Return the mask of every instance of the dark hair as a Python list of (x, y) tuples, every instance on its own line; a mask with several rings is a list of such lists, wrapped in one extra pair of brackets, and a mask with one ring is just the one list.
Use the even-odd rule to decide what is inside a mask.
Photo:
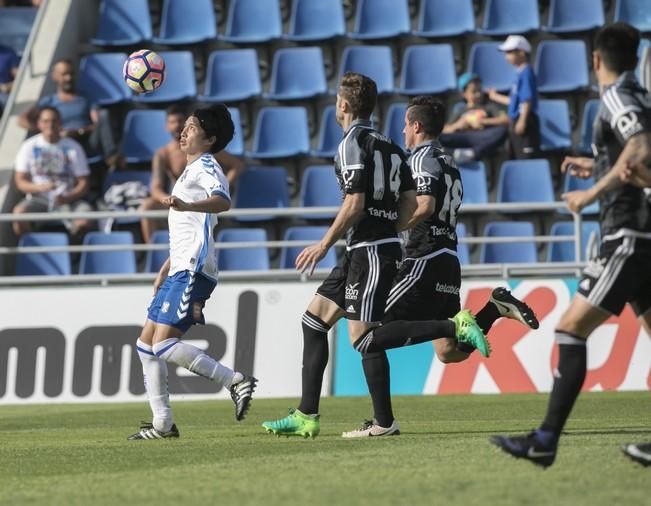
[(60, 58), (56, 60), (55, 60), (53, 64), (52, 65), (52, 69), (53, 67), (60, 63), (64, 63), (74, 67), (74, 64), (72, 60), (68, 58)]
[(228, 108), (223, 104), (217, 104), (208, 108), (202, 108), (194, 110), (192, 116), (196, 117), (205, 133), (207, 138), (214, 136), (216, 139), (211, 148), (211, 153), (216, 153), (224, 149), (232, 139), (234, 135), (234, 125)]
[(179, 104), (173, 104), (169, 106), (168, 106), (166, 110), (166, 116), (179, 115), (183, 116), (184, 118), (187, 117), (188, 113), (187, 108)]
[(53, 106), (46, 105), (41, 107), (38, 110), (37, 117), (37, 121), (41, 116), (43, 112), (49, 111), (53, 112), (59, 121), (61, 120), (61, 116), (60, 112), (57, 108)]
[(352, 114), (356, 118), (369, 119), (377, 102), (377, 84), (370, 78), (361, 74), (352, 72), (346, 72), (341, 79), (338, 92), (350, 105)]
[(640, 32), (634, 27), (622, 21), (602, 27), (596, 34), (594, 40), (594, 49), (600, 54), (605, 67), (609, 70), (618, 74), (635, 69), (638, 61), (637, 52), (640, 40)]
[(417, 96), (409, 100), (407, 107), (407, 118), (410, 123), (417, 121), (422, 125), (426, 135), (435, 138), (441, 134), (443, 127), (445, 123), (446, 111), (445, 105), (438, 99), (431, 96)]

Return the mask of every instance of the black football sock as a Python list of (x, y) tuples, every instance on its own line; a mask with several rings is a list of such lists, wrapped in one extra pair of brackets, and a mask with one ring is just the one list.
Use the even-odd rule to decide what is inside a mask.
[(587, 357), (586, 340), (561, 332), (556, 332), (556, 340), (559, 345), (559, 361), (549, 402), (546, 416), (540, 428), (542, 430), (552, 432), (558, 436), (561, 432), (580, 392), (586, 375)]
[(362, 353), (369, 353), (427, 342), (442, 337), (456, 337), (454, 321), (448, 320), (412, 321), (399, 320), (390, 322), (371, 330), (358, 339), (353, 345), (356, 350)]
[(319, 409), (319, 403), (324, 372), (329, 358), (329, 346), (327, 336), (330, 326), (307, 310), (302, 317), (302, 325), (304, 340), (302, 372), (302, 395), (300, 404), (298, 409), (305, 414), (317, 414)]
[(394, 420), (392, 409), (390, 389), (390, 368), (388, 359), (385, 351), (379, 351), (362, 355), (362, 362), (363, 368), (373, 405), (375, 421), (382, 427), (390, 427)]
[(493, 303), (489, 301), (482, 308), (475, 316), (475, 320), (478, 325), (482, 330), (485, 335), (487, 335), (495, 321), (501, 317), (498, 309)]

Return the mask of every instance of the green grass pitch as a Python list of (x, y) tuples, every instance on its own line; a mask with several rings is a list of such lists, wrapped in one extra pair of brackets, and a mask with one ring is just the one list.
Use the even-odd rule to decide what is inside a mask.
[(129, 442), (125, 439), (149, 413), (145, 404), (4, 406), (0, 408), (0, 504), (69, 505), (248, 505), (438, 505), (651, 505), (651, 469), (635, 465), (622, 455), (618, 446), (623, 442), (651, 440), (651, 400), (648, 393), (593, 393), (582, 396), (568, 425), (555, 466), (544, 470), (506, 456), (487, 442), (492, 433), (519, 433), (534, 428), (544, 414), (547, 395), (396, 397), (394, 409), (402, 427), (402, 436), (361, 440), (343, 440), (339, 433), (356, 427), (371, 409), (367, 398), (331, 398), (323, 400), (321, 435), (314, 440), (278, 438), (264, 433), (259, 424), (264, 420), (283, 416), (295, 400), (255, 400), (246, 421), (234, 423), (230, 401), (176, 402), (173, 407), (181, 435), (179, 440)]

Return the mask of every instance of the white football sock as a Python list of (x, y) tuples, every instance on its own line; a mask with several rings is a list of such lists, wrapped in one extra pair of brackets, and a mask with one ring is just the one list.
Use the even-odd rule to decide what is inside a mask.
[(153, 416), (153, 425), (157, 430), (166, 432), (171, 429), (173, 422), (172, 412), (170, 404), (168, 385), (168, 374), (167, 363), (154, 355), (152, 347), (137, 339), (137, 349), (139, 357), (141, 361), (146, 392)]
[(234, 378), (235, 372), (215, 360), (200, 349), (187, 343), (182, 342), (175, 338), (170, 338), (153, 345), (153, 351), (158, 357), (166, 361), (185, 368), (196, 374), (207, 378), (229, 389), (233, 383), (238, 381), (238, 378)]

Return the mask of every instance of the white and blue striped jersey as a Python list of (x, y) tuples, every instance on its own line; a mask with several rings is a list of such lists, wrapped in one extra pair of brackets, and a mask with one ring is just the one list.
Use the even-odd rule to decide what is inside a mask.
[[(211, 213), (180, 211), (170, 208), (168, 218), (170, 238), (170, 276), (178, 272), (185, 271), (198, 272), (212, 279), (217, 279), (217, 266), (213, 230), (217, 223), (217, 215)], [(229, 187), (228, 182), (219, 164), (211, 154), (205, 153), (196, 160), (187, 166), (177, 181), (171, 194), (186, 202), (195, 202), (216, 195), (230, 201)]]

